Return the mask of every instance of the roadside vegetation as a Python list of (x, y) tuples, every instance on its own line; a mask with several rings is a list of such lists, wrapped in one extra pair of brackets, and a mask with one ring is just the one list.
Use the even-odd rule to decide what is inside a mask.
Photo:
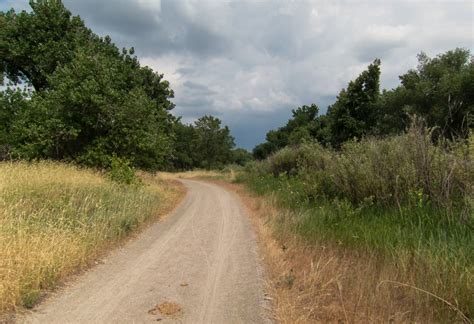
[(418, 66), (399, 76), (401, 84), (393, 89), (380, 90), (381, 61), (376, 59), (355, 79), (349, 82), (346, 88), (341, 90), (335, 102), (329, 106), (326, 114), (320, 115), (320, 110), (317, 104), (305, 105), (292, 110), (292, 118), (283, 126), (267, 133), (265, 142), (256, 146), (253, 151), (254, 158), (261, 160), (287, 146), (297, 145), (307, 141), (315, 140), (323, 146), (339, 149), (346, 141), (359, 140), (365, 137), (384, 137), (402, 134), (410, 127), (412, 116), (422, 118), (428, 128), (432, 129), (432, 140), (442, 138), (454, 141), (467, 138), (474, 127), (474, 59), (469, 50), (458, 48), (431, 58), (422, 52), (418, 56)]
[(102, 173), (69, 165), (52, 162), (28, 163), (5, 163), (0, 163), (0, 313), (15, 310), (18, 306), (32, 307), (45, 292), (70, 275), (89, 266), (104, 252), (116, 243), (138, 229), (148, 220), (155, 220), (175, 206), (183, 194), (182, 189), (148, 174), (141, 174), (134, 184), (129, 185), (110, 180), (110, 177)]
[(376, 60), (341, 92), (326, 114), (320, 116), (317, 104), (296, 108), (286, 125), (267, 133), (266, 141), (254, 148), (253, 155), (259, 161), (249, 163), (238, 178), (254, 193), (265, 197), (262, 203), (269, 213), (257, 206), (255, 210), (270, 226), (274, 238), (283, 248), (281, 254), (270, 250), (270, 263), (273, 268), (277, 318), (283, 322), (334, 321), (418, 321), (472, 321), (474, 313), (474, 165), (472, 132), (474, 127), (474, 62), (469, 50), (456, 49), (431, 58), (421, 52), (418, 67), (400, 76), (401, 84), (396, 89), (380, 91), (380, 61)]
[[(317, 250), (323, 246), (348, 256), (348, 261), (355, 263), (354, 271), (361, 271), (364, 275), (356, 279), (365, 281), (362, 285), (351, 283), (346, 287), (341, 287), (347, 294), (344, 298), (359, 298), (363, 301), (373, 303), (360, 308), (364, 310), (372, 306), (371, 315), (377, 315), (377, 309), (394, 307), (398, 312), (407, 311), (399, 320), (406, 321), (447, 318), (460, 320), (473, 315), (474, 271), (474, 162), (466, 144), (447, 148), (433, 145), (427, 132), (422, 128), (413, 128), (407, 134), (383, 140), (370, 139), (346, 143), (340, 151), (326, 149), (315, 143), (309, 143), (293, 148), (283, 149), (264, 161), (249, 165), (241, 178), (253, 192), (268, 197), (281, 212), (272, 219), (276, 235), (284, 243), (294, 234), (306, 244)], [(380, 300), (376, 300), (380, 291), (388, 292)], [(386, 321), (390, 319), (390, 309), (385, 309)], [(355, 305), (356, 301), (347, 301)]]

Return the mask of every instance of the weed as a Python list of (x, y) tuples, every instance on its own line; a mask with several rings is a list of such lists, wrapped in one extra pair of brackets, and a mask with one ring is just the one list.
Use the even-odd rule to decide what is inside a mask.
[(129, 165), (131, 164), (127, 161), (114, 156), (111, 159), (110, 169), (108, 171), (108, 175), (110, 179), (119, 183), (128, 184), (126, 185), (134, 184), (138, 184), (140, 179), (136, 177), (134, 168)]

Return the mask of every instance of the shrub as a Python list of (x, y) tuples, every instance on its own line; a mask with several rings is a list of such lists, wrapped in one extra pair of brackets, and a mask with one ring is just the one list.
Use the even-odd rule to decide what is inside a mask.
[(116, 182), (124, 184), (138, 184), (140, 180), (136, 177), (134, 168), (130, 166), (130, 163), (126, 160), (114, 156), (111, 159), (110, 167), (108, 171), (108, 175), (110, 179)]
[(301, 181), (300, 192), (304, 192), (305, 197), (301, 196), (305, 202), (321, 199), (327, 200), (340, 199), (349, 201), (355, 206), (364, 205), (369, 201), (385, 207), (393, 206), (399, 209), (403, 206), (416, 207), (422, 205), (428, 205), (439, 208), (451, 218), (458, 214), (463, 221), (469, 221), (472, 214), (472, 204), (474, 177), (474, 167), (468, 144), (444, 142), (437, 145), (433, 144), (430, 131), (419, 124), (415, 123), (406, 134), (383, 139), (367, 138), (360, 141), (353, 141), (345, 143), (340, 151), (324, 148), (317, 143), (306, 143), (296, 147), (287, 147), (275, 153), (265, 161), (252, 163), (246, 167), (246, 171), (251, 174), (261, 176), (268, 174), (278, 177), (283, 174)]

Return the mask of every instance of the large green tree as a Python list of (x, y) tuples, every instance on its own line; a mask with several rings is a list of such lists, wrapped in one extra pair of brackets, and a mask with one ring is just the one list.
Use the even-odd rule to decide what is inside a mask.
[(11, 11), (1, 14), (0, 49), (3, 54), (0, 58), (1, 71), (10, 81), (19, 85), (31, 84), (35, 90), (23, 106), (17, 108), (14, 114), (7, 114), (9, 127), (3, 129), (0, 133), (8, 132), (8, 136), (2, 136), (0, 145), (9, 149), (12, 155), (30, 159), (37, 158), (49, 158), (73, 161), (93, 166), (108, 167), (113, 155), (130, 161), (133, 166), (151, 170), (167, 166), (170, 162), (173, 154), (173, 127), (174, 119), (169, 112), (174, 106), (169, 99), (174, 96), (163, 76), (146, 67), (141, 67), (132, 49), (119, 51), (109, 37), (100, 38), (85, 27), (81, 19), (72, 15), (59, 0), (39, 0), (30, 2), (33, 11), (17, 13)]
[(2, 69), (10, 79), (16, 81), (23, 80), (31, 83), (37, 91), (48, 88), (48, 77), (55, 72), (56, 68), (71, 61), (77, 49), (85, 46), (95, 37), (90, 30), (86, 28), (82, 20), (78, 16), (74, 17), (64, 6), (60, 0), (39, 0), (30, 2), (31, 12), (22, 11), (18, 13), (13, 10), (0, 14), (0, 48)]
[(347, 89), (342, 89), (333, 105), (329, 107), (327, 115), (329, 120), (330, 134), (330, 141), (333, 146), (338, 147), (344, 142), (350, 139), (363, 137), (362, 136), (373, 133), (376, 124), (377, 108), (377, 104), (380, 93), (380, 60), (376, 59), (371, 65), (354, 80), (348, 83)]
[(407, 125), (409, 121), (408, 115), (417, 115), (425, 119), (429, 127), (434, 127), (437, 134), (451, 139), (468, 136), (469, 132), (474, 126), (474, 60), (469, 51), (464, 49), (456, 49), (432, 58), (423, 53), (418, 55), (418, 67), (400, 76), (401, 85), (393, 90), (385, 92), (381, 98), (380, 107), (379, 128), (381, 133), (388, 133), (402, 131)]
[(232, 150), (235, 145), (234, 143), (234, 139), (231, 135), (228, 126), (221, 127), (221, 120), (215, 117), (206, 115), (198, 119), (195, 123), (195, 135), (196, 133), (194, 150), (196, 157), (200, 164), (200, 166), (208, 169), (220, 167), (232, 161)]

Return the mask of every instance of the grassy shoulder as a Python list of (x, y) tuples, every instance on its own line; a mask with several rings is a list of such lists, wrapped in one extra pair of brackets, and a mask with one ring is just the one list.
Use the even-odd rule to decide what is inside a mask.
[(0, 163), (0, 313), (13, 310), (20, 306), (31, 307), (47, 289), (53, 288), (57, 283), (72, 274), (90, 265), (95, 258), (147, 222), (169, 212), (183, 196), (184, 190), (179, 186), (146, 174), (141, 174), (143, 185), (125, 185), (117, 184), (98, 172), (58, 163), (43, 162), (34, 164), (20, 163)]
[(399, 210), (390, 210), (373, 207), (355, 208), (341, 202), (305, 204), (289, 199), (288, 194), (295, 191), (287, 181), (269, 177), (244, 181), (251, 208), (264, 228), (259, 232), (271, 231), (271, 239), (278, 243), (265, 243), (271, 256), (278, 256), (270, 265), (277, 304), (275, 308), (277, 318), (284, 323), (333, 320), (368, 321), (394, 321), (398, 322), (415, 321), (463, 320), (467, 322), (473, 312), (474, 272), (474, 236), (471, 228), (460, 224), (444, 222), (436, 210), (420, 207), (401, 214)]
[(174, 174), (160, 174), (165, 178), (194, 178), (216, 182), (238, 193), (247, 207), (257, 234), (263, 258), (267, 266), (268, 282), (267, 287), (273, 299), (273, 311), (276, 320), (281, 323), (334, 322), (412, 322), (469, 321), (472, 316), (472, 295), (474, 291), (474, 257), (473, 253), (474, 237), (468, 224), (452, 220), (453, 216), (413, 194), (413, 203), (393, 208), (383, 207), (370, 200), (356, 206), (343, 199), (307, 200), (308, 184), (294, 177), (258, 174), (240, 169), (230, 169), (221, 171), (197, 171)]
[(270, 268), (275, 274), (277, 316), (282, 322), (335, 321), (438, 321), (471, 321), (474, 315), (474, 229), (473, 208), (474, 172), (472, 154), (468, 146), (461, 144), (449, 147), (433, 146), (426, 133), (415, 129), (405, 135), (381, 140), (370, 139), (348, 144), (340, 151), (333, 151), (311, 143), (294, 148), (286, 148), (265, 161), (250, 165), (238, 178), (257, 201), (254, 209), (281, 248), (280, 261), (275, 261)]

